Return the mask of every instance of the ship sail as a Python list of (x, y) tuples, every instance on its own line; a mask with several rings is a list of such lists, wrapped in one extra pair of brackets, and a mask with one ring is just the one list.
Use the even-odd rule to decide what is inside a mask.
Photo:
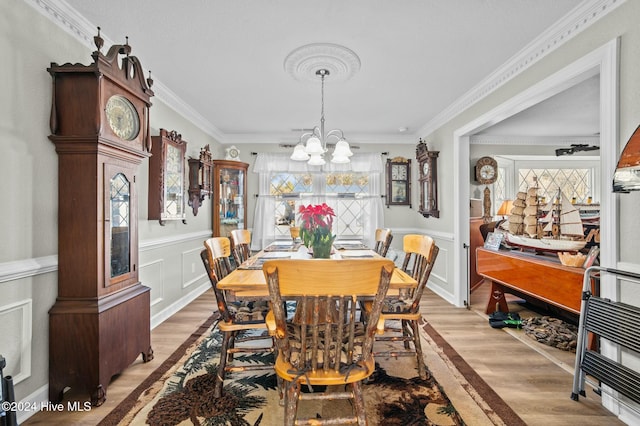
[(508, 219), (507, 233), (506, 237), (508, 244), (545, 251), (576, 251), (582, 249), (586, 244), (580, 213), (561, 192), (545, 206), (541, 208), (540, 199), (537, 194), (538, 187), (531, 187), (526, 192), (519, 192), (514, 201), (514, 206)]

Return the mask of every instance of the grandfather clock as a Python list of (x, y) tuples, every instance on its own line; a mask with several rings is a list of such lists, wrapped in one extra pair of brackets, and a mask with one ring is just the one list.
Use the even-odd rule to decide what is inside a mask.
[(65, 387), (80, 387), (89, 393), (92, 405), (99, 406), (106, 400), (106, 389), (112, 377), (127, 368), (141, 353), (144, 363), (154, 358), (150, 343), (150, 289), (142, 285), (138, 278), (138, 240), (137, 169), (142, 160), (150, 156), (149, 114), (152, 79), (145, 80), (140, 62), (131, 52), (130, 44), (113, 45), (105, 55), (101, 51), (103, 43), (99, 33), (94, 39), (97, 49), (92, 55), (93, 61), (90, 65), (52, 63), (47, 70), (53, 78), (53, 95), (50, 122), (51, 134), (48, 138), (55, 144), (59, 159), (58, 232), (58, 296), (49, 314), (49, 399), (54, 402), (61, 401)]

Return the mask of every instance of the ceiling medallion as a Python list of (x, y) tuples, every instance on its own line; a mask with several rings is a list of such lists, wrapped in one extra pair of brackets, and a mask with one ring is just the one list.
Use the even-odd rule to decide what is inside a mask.
[(340, 45), (328, 43), (313, 43), (298, 48), (294, 50), (285, 58), (284, 65), (285, 71), (298, 81), (304, 81), (317, 82), (318, 78), (317, 71), (321, 69), (326, 70), (330, 73), (332, 82), (347, 81), (360, 70), (361, 63), (359, 58), (352, 50)]

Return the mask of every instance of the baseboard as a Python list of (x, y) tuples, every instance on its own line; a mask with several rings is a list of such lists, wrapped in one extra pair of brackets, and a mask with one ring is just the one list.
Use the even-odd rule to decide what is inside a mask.
[[(189, 293), (176, 301), (160, 312), (152, 316), (151, 321), (151, 330), (152, 330), (167, 319), (188, 305), (209, 289), (212, 287), (208, 281), (199, 286)], [(212, 306), (212, 311), (217, 307)]]

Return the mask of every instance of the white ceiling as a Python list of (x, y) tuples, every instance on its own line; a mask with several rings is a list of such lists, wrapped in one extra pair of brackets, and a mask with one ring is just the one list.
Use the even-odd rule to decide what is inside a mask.
[[(320, 83), (296, 81), (284, 69), (284, 59), (295, 49), (311, 43), (334, 43), (347, 47), (357, 54), (361, 62), (361, 69), (347, 82), (332, 82), (328, 76), (325, 87), (325, 112), (327, 129), (341, 128), (350, 141), (397, 141), (416, 142), (421, 128), (515, 55), (579, 4), (581, 0), (404, 0), (400, 2), (377, 0), (184, 0), (179, 2), (166, 0), (65, 0), (93, 26), (101, 26), (104, 38), (122, 44), (128, 35), (132, 51), (160, 84), (156, 92), (165, 86), (206, 121), (223, 143), (249, 141), (295, 141), (300, 133), (291, 129), (310, 128), (320, 123)], [(554, 107), (557, 119), (562, 108)]]

